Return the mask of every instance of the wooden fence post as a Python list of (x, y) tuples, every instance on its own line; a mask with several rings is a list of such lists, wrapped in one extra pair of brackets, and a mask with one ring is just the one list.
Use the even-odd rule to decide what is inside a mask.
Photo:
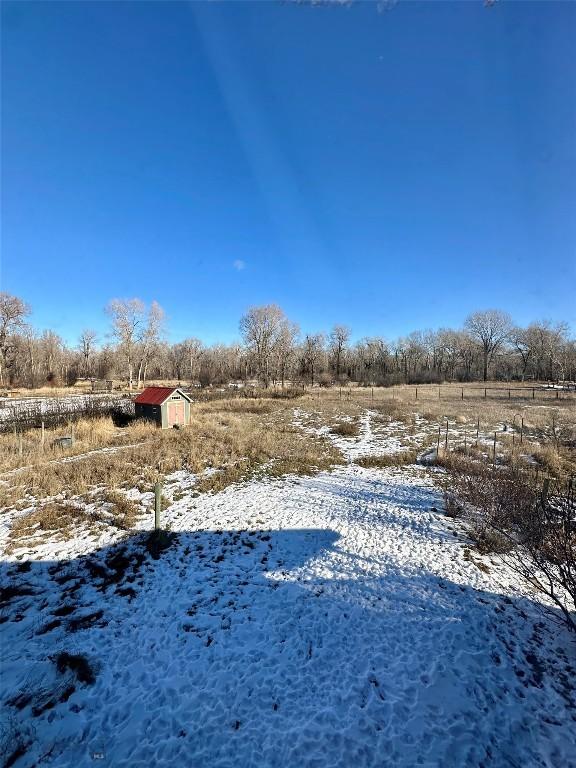
[(154, 488), (155, 493), (154, 516), (154, 527), (156, 531), (160, 530), (161, 501), (162, 497), (162, 482), (156, 482)]
[(532, 391), (532, 399), (535, 399), (535, 389), (533, 386)]
[(479, 435), (479, 428), (480, 420), (478, 415), (477, 419), (477, 423), (476, 438), (476, 445), (478, 445)]
[(19, 456), (22, 457), (23, 453), (23, 436), (21, 430), (18, 434), (19, 440), (19, 444), (18, 448), (19, 452)]
[(484, 399), (488, 398), (487, 397), (487, 388), (484, 388)]
[(448, 419), (446, 419), (445, 441), (445, 452), (447, 455), (448, 449)]
[(417, 401), (418, 397), (418, 389), (416, 386), (415, 393), (415, 398)]
[(520, 444), (524, 443), (523, 442), (524, 421), (524, 420), (523, 416), (521, 419), (521, 427), (520, 440)]
[(439, 385), (438, 390), (438, 397), (440, 401), (441, 398), (441, 389)]
[(497, 439), (496, 432), (494, 432), (493, 451), (493, 462), (495, 465), (496, 461), (496, 441)]
[(43, 450), (45, 446), (45, 423), (43, 419), (41, 422), (41, 446)]
[(441, 424), (440, 422), (438, 428), (437, 447), (437, 459), (439, 456), (439, 450), (441, 434)]

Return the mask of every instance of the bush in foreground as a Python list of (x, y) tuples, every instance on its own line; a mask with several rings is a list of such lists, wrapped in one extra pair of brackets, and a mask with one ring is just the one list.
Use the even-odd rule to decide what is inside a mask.
[(507, 563), (529, 586), (545, 595), (560, 609), (568, 626), (576, 632), (576, 501), (573, 479), (546, 479), (542, 485), (537, 484), (533, 475), (515, 466), (492, 466), (463, 457), (454, 456), (445, 463), (448, 470), (445, 491), (452, 500), (452, 508), (463, 503), (463, 513), (470, 525), (472, 535), (482, 553), (493, 552), (500, 555)]

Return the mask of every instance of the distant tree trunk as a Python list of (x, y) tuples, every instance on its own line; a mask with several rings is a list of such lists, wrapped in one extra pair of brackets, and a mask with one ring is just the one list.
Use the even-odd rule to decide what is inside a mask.
[(140, 389), (141, 385), (142, 373), (143, 372), (144, 360), (142, 359), (139, 364), (138, 368), (137, 381), (137, 389)]

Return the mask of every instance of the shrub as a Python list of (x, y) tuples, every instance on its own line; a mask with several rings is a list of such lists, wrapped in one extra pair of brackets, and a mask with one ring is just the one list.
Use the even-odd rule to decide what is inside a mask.
[(466, 504), (467, 515), (471, 525), (471, 533), (481, 553), (497, 553), (525, 582), (545, 595), (560, 609), (568, 626), (576, 632), (576, 623), (573, 612), (576, 606), (576, 501), (572, 481), (545, 479), (543, 487), (538, 487), (532, 474), (522, 470), (516, 465), (495, 466), (453, 455), (445, 463), (449, 471), (445, 478), (445, 490)]
[(333, 425), (329, 430), (334, 434), (344, 437), (355, 437), (359, 435), (359, 426), (357, 421), (343, 421)]
[(464, 507), (458, 500), (454, 494), (446, 490), (444, 492), (444, 502), (445, 514), (449, 517), (454, 519), (461, 517), (464, 513)]
[(104, 500), (111, 505), (111, 510), (114, 525), (120, 529), (124, 530), (128, 530), (134, 527), (138, 515), (139, 509), (137, 504), (129, 499), (123, 493), (112, 490), (105, 493)]
[(407, 450), (394, 453), (364, 456), (357, 459), (356, 463), (361, 466), (367, 468), (374, 468), (397, 467), (415, 463), (417, 455), (415, 451)]
[(268, 396), (275, 399), (286, 399), (288, 400), (300, 398), (305, 394), (305, 391), (299, 388), (295, 387), (288, 387), (284, 389), (276, 390), (270, 392)]
[(477, 550), (481, 554), (504, 554), (512, 551), (515, 545), (508, 536), (503, 535), (496, 530), (489, 526), (479, 525), (475, 525), (472, 529), (472, 536), (475, 542)]

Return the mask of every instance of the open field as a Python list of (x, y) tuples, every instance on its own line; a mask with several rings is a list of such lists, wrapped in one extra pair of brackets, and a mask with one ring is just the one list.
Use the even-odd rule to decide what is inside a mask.
[[(443, 469), (414, 463), (417, 456), (440, 448), (441, 457), (466, 454), (503, 467), (513, 463), (564, 479), (575, 473), (576, 415), (571, 401), (473, 400), (457, 396), (413, 400), (409, 387), (372, 399), (370, 391), (343, 398), (337, 390), (310, 392), (292, 400), (235, 398), (195, 404), (189, 429), (160, 431), (141, 421), (120, 429), (107, 417), (75, 422), (75, 446), (61, 451), (47, 447), (67, 426), (48, 431), (42, 447), (37, 429), (26, 433), (22, 456), (11, 434), (0, 435), (0, 504), (4, 657), (2, 672), (6, 716), (1, 746), (15, 768), (47, 764), (89, 766), (98, 758), (106, 765), (299, 766), (381, 766), (383, 754), (390, 766), (576, 766), (575, 643), (550, 601), (524, 584), (496, 554), (477, 550), (463, 522), (446, 514)], [(154, 482), (162, 479), (162, 533), (153, 533)]]

